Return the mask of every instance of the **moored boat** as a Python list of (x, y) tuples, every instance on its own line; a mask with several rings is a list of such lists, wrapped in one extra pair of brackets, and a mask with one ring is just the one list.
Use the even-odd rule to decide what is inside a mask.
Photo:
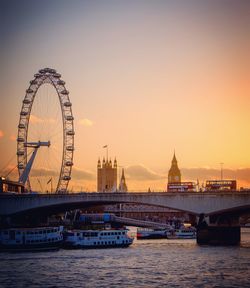
[(109, 230), (74, 230), (65, 232), (63, 246), (65, 248), (107, 248), (126, 247), (130, 246), (133, 242), (133, 238), (129, 237), (126, 229), (118, 230), (111, 229)]
[(176, 229), (172, 227), (163, 229), (157, 228), (159, 229), (142, 228), (138, 228), (137, 231), (137, 238), (138, 240), (149, 239), (195, 239), (196, 237), (196, 229), (193, 227), (186, 227), (184, 226), (177, 229)]
[(137, 238), (138, 240), (149, 239), (162, 239), (167, 238), (167, 234), (169, 230), (167, 229), (159, 229), (142, 228), (138, 228), (137, 231)]
[(14, 228), (4, 229), (0, 230), (0, 251), (38, 251), (55, 250), (59, 249), (61, 245), (63, 240), (63, 236), (62, 232), (63, 228), (62, 226), (58, 227), (47, 227), (25, 228)]
[(196, 237), (196, 229), (193, 227), (182, 227), (178, 229), (173, 229), (168, 231), (167, 236), (168, 239), (195, 239)]

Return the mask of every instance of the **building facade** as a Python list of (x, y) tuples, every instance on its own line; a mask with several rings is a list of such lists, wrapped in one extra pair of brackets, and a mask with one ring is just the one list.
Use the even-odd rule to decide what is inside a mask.
[(114, 163), (112, 163), (111, 158), (108, 162), (108, 159), (103, 158), (102, 164), (99, 158), (97, 168), (97, 191), (100, 192), (116, 192), (117, 190), (117, 162), (115, 158)]

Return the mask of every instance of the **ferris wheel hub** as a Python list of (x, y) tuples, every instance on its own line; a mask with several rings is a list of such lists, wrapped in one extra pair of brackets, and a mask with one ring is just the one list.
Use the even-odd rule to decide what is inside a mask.
[(39, 141), (37, 142), (25, 142), (24, 145), (25, 147), (32, 148), (38, 148), (42, 146), (50, 147), (49, 146), (51, 145), (50, 141), (45, 142), (43, 141)]

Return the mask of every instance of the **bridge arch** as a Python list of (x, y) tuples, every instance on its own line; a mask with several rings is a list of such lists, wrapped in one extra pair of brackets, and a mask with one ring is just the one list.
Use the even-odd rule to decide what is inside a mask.
[(250, 193), (241, 192), (233, 193), (225, 192), (227, 193), (166, 193), (163, 192), (159, 193), (155, 192), (153, 193), (85, 193), (61, 195), (56, 194), (22, 195), (9, 195), (11, 196), (1, 195), (0, 208), (0, 215), (12, 215), (20, 213), (24, 213), (28, 211), (57, 210), (73, 207), (77, 208), (87, 206), (101, 204), (130, 203), (150, 205), (161, 207), (166, 207), (196, 215), (203, 213), (206, 215), (213, 215), (224, 212), (226, 213), (232, 211), (242, 211), (250, 208)]

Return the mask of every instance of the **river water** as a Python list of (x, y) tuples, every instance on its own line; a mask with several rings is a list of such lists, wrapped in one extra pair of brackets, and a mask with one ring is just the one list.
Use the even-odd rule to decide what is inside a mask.
[(31, 253), (0, 253), (0, 287), (67, 287), (163, 287), (230, 287), (250, 288), (250, 229), (244, 229), (242, 233), (242, 239), (240, 247), (224, 247), (198, 246), (195, 240), (135, 240), (132, 246), (128, 248), (81, 250), (61, 250), (53, 252)]

